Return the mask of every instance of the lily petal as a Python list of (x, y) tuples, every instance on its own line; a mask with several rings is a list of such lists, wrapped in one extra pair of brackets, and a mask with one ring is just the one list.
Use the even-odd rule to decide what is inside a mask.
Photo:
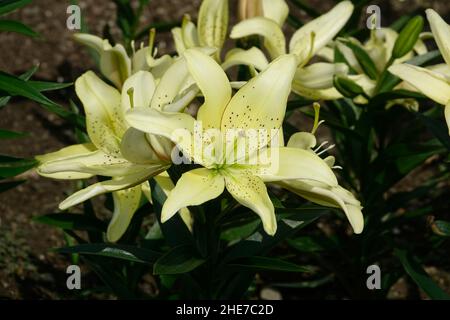
[(75, 33), (73, 36), (76, 41), (92, 49), (100, 56), (103, 50), (112, 48), (110, 44), (108, 40), (103, 39), (94, 35), (89, 34), (85, 33)]
[(314, 147), (316, 146), (317, 142), (316, 138), (312, 133), (306, 132), (297, 132), (291, 136), (287, 144), (287, 147), (292, 148), (299, 148), (305, 150), (310, 150)]
[(204, 168), (201, 168), (185, 172), (178, 181), (175, 187), (169, 194), (163, 206), (161, 217), (161, 221), (164, 222), (169, 219), (182, 208), (189, 206), (194, 206), (202, 204), (217, 197), (223, 193), (225, 185), (224, 180), (222, 176)]
[[(252, 79), (235, 94), (225, 110), (222, 119), (221, 127), (222, 131), (233, 128), (238, 129), (266, 129), (264, 130), (278, 129), (281, 125), (284, 118), (286, 108), (287, 100), (291, 90), (291, 85), (297, 65), (296, 59), (294, 55), (285, 55), (278, 58), (274, 61), (262, 72)], [(268, 141), (272, 140), (270, 136)]]
[(231, 31), (230, 38), (235, 39), (246, 37), (253, 35), (259, 35), (265, 38), (264, 45), (268, 51), (273, 60), (274, 59), (286, 53), (286, 44), (284, 35), (279, 25), (274, 21), (270, 19), (263, 17), (255, 17), (250, 19), (242, 21), (235, 25)]
[(108, 226), (106, 235), (108, 241), (112, 242), (116, 242), (123, 236), (127, 229), (129, 225), (134, 214), (139, 207), (142, 193), (141, 189), (141, 185), (139, 185), (131, 188), (113, 192), (114, 210), (112, 218)]
[(198, 50), (192, 49), (186, 51), (184, 55), (186, 59), (189, 71), (203, 94), (205, 98), (205, 102), (200, 108), (197, 115), (197, 120), (202, 122), (202, 124), (205, 129), (214, 128), (219, 128), (222, 115), (225, 108), (231, 98), (231, 87), (228, 79), (225, 73), (218, 63), (210, 57)]
[(86, 115), (87, 130), (91, 140), (97, 148), (114, 155), (120, 155), (120, 147), (119, 140), (121, 136), (125, 131), (125, 126), (121, 113), (120, 105), (121, 101), (120, 93), (114, 88), (108, 85), (97, 77), (93, 72), (88, 71), (76, 80), (75, 85), (75, 89), (78, 96), (83, 104)]
[(321, 63), (319, 62), (302, 68), (298, 68), (295, 75), (295, 81), (299, 83), (303, 86), (307, 88), (314, 89), (328, 89), (333, 87), (333, 80), (335, 75), (346, 75), (348, 72), (348, 68), (345, 64), (341, 63), (334, 64), (332, 63)]
[(174, 41), (175, 47), (178, 54), (179, 55), (183, 54), (186, 49), (187, 49), (184, 42), (182, 29), (180, 27), (176, 27), (171, 29), (172, 37)]
[(190, 77), (187, 67), (185, 58), (180, 58), (169, 67), (162, 77), (154, 93), (151, 103), (151, 107), (160, 110), (164, 110), (164, 107), (169, 104), (172, 103), (175, 98), (184, 88), (189, 86), (191, 82), (189, 79)]
[[(199, 12), (198, 25), (198, 30), (200, 45), (205, 46), (214, 47), (220, 50), (224, 43), (227, 33), (229, 16), (228, 7), (228, 0), (204, 0), (201, 5)], [(220, 54), (218, 50), (217, 57)]]
[(92, 174), (69, 171), (58, 172), (54, 173), (46, 173), (42, 172), (41, 168), (47, 163), (60, 160), (64, 161), (65, 159), (77, 156), (89, 154), (97, 150), (95, 146), (91, 143), (83, 144), (74, 145), (67, 147), (61, 149), (55, 152), (50, 153), (34, 157), (41, 163), (36, 170), (39, 175), (49, 178), (58, 179), (87, 179), (93, 176)]
[(320, 182), (329, 186), (338, 186), (337, 180), (333, 172), (329, 167), (324, 160), (312, 152), (299, 148), (281, 147), (279, 148), (272, 148), (268, 150), (268, 154), (274, 155), (271, 157), (272, 167), (276, 169), (275, 171), (271, 170), (267, 171), (263, 170), (258, 174), (265, 182), (272, 182), (284, 180), (293, 180), (297, 179)]
[[(159, 175), (155, 177), (155, 180), (163, 190), (166, 195), (167, 195), (173, 190), (175, 186), (167, 172), (164, 172)], [(194, 220), (192, 215), (188, 208), (181, 208), (179, 211), (180, 216), (183, 221), (190, 231), (191, 233), (193, 230), (193, 226)]]
[(187, 49), (200, 46), (200, 43), (198, 37), (198, 33), (197, 28), (193, 22), (191, 21), (187, 21), (187, 22), (183, 24), (182, 28), (183, 40)]
[(346, 215), (354, 231), (354, 233), (359, 234), (363, 231), (364, 225), (364, 220), (359, 202), (351, 194), (351, 202), (346, 202), (349, 196), (345, 195), (343, 198), (341, 189), (348, 191), (338, 186), (330, 189), (325, 186), (310, 184), (304, 181), (294, 180), (289, 181), (283, 181), (280, 185), (285, 188), (314, 203), (325, 206), (332, 207), (340, 207)]
[(124, 158), (129, 161), (133, 163), (140, 164), (144, 164), (162, 162), (152, 147), (146, 136), (146, 133), (141, 131), (134, 128), (129, 128), (122, 138), (121, 145), (121, 152)]
[(242, 65), (253, 66), (259, 70), (263, 70), (267, 67), (269, 63), (263, 52), (259, 49), (253, 46), (251, 49), (245, 50), (238, 48), (233, 49), (228, 52), (222, 65), (222, 69), (226, 70), (234, 66)]
[(408, 82), (424, 94), (433, 100), (445, 106), (450, 100), (450, 82), (442, 75), (438, 73), (427, 70), (427, 69), (407, 64), (398, 64), (390, 67), (388, 71)]
[(268, 18), (276, 22), (278, 25), (283, 26), (284, 23), (289, 13), (289, 8), (285, 1), (286, 0), (262, 0), (263, 9), (264, 17)]
[(258, 214), (261, 219), (265, 232), (269, 235), (275, 235), (277, 228), (277, 223), (273, 204), (268, 195), (266, 186), (260, 178), (249, 174), (242, 174), (240, 170), (225, 176), (225, 181), (226, 187), (235, 200), (239, 202), (242, 205), (249, 208), (257, 214)]
[(290, 42), (289, 47), (290, 53), (295, 53), (305, 45), (309, 45), (310, 34), (315, 33), (313, 47), (311, 51), (312, 55), (325, 46), (335, 37), (348, 21), (352, 14), (354, 6), (350, 1), (342, 1), (327, 13), (309, 22), (295, 32)]
[[(122, 119), (124, 116), (125, 112), (134, 107), (149, 107), (156, 87), (155, 82), (153, 76), (150, 72), (146, 71), (139, 71), (133, 75), (126, 80), (123, 86), (122, 90), (121, 101), (121, 105), (123, 114)], [(131, 88), (133, 92), (128, 92)], [(130, 103), (133, 102), (133, 105)]]
[(59, 209), (64, 210), (81, 203), (89, 199), (99, 195), (111, 192), (127, 189), (143, 183), (151, 177), (156, 175), (166, 170), (170, 166), (158, 164), (160, 165), (147, 165), (146, 169), (136, 173), (118, 178), (96, 183), (73, 194), (59, 204)]
[(426, 12), (428, 20), (430, 24), (431, 29), (437, 44), (444, 59), (447, 64), (450, 65), (450, 27), (435, 11), (431, 9), (427, 9)]
[(182, 113), (178, 113), (164, 112), (149, 108), (136, 108), (127, 112), (126, 119), (131, 126), (141, 131), (148, 133), (162, 136), (172, 140), (173, 134), (178, 130), (186, 130), (190, 133), (193, 132), (195, 121), (193, 117), (188, 114)]
[(302, 85), (301, 82), (297, 81), (296, 82), (294, 78), (294, 82), (292, 84), (292, 91), (297, 94), (303, 97), (313, 100), (332, 100), (339, 99), (343, 97), (341, 93), (340, 93), (333, 87), (334, 88), (322, 89), (314, 89), (308, 88)]
[(117, 88), (121, 88), (122, 85), (126, 79), (130, 76), (131, 72), (131, 62), (128, 56), (124, 47), (120, 44), (116, 44), (113, 48), (103, 51), (100, 57), (100, 69), (103, 74), (116, 85)]
[(131, 61), (132, 69), (131, 74), (134, 74), (140, 71), (149, 71), (150, 67), (147, 62), (147, 56), (150, 55), (150, 50), (152, 50), (148, 47), (143, 47), (138, 50), (137, 50), (133, 56)]
[(85, 154), (82, 154), (66, 158), (62, 160), (57, 160), (43, 163), (38, 170), (45, 174), (52, 174), (60, 172), (77, 172), (96, 175), (107, 176), (119, 176), (133, 173), (137, 171), (141, 171), (146, 167), (143, 165), (138, 165), (131, 163), (123, 158), (112, 156), (100, 150)]

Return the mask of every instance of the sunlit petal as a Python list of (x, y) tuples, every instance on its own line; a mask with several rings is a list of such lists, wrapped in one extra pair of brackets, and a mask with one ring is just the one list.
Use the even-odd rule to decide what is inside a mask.
[(427, 17), (431, 27), (432, 32), (442, 55), (447, 64), (450, 65), (450, 27), (435, 11), (431, 9), (426, 10)]
[(41, 167), (50, 162), (55, 161), (63, 161), (66, 159), (76, 156), (84, 155), (89, 154), (97, 150), (95, 146), (91, 143), (83, 144), (74, 145), (66, 147), (54, 152), (34, 157), (39, 161), (40, 165), (36, 169), (38, 173), (42, 176), (49, 178), (56, 179), (86, 179), (92, 177), (92, 174), (69, 171), (65, 171), (52, 173), (46, 173), (42, 172)]
[(139, 207), (140, 202), (142, 193), (140, 185), (134, 187), (122, 190), (116, 191), (112, 193), (114, 204), (114, 210), (112, 218), (108, 226), (106, 235), (109, 242), (115, 242), (119, 240), (123, 235), (126, 231), (129, 225), (134, 214)]
[(59, 204), (59, 209), (64, 210), (83, 202), (93, 197), (103, 194), (133, 187), (164, 171), (168, 168), (168, 165), (148, 165), (146, 169), (136, 173), (118, 178), (110, 180), (99, 182), (92, 185), (73, 194)]
[(398, 64), (390, 67), (388, 72), (390, 72), (411, 84), (427, 96), (440, 104), (445, 105), (450, 101), (450, 82), (442, 75), (438, 73), (427, 70), (427, 69), (407, 64)]
[(124, 158), (129, 161), (136, 164), (140, 164), (155, 163), (162, 161), (161, 160), (156, 153), (152, 147), (146, 136), (146, 133), (138, 130), (134, 128), (129, 128), (122, 138), (121, 147), (121, 152)]
[[(228, 0), (204, 0), (201, 5), (199, 12), (198, 25), (198, 30), (200, 45), (218, 48), (218, 49), (222, 48), (227, 33), (229, 16), (228, 7)], [(217, 55), (219, 55), (218, 51)]]
[(266, 182), (273, 182), (277, 181), (298, 179), (321, 182), (329, 186), (338, 186), (337, 180), (333, 172), (325, 162), (318, 156), (314, 153), (300, 148), (281, 147), (277, 150), (273, 149), (269, 149), (269, 154), (274, 155), (271, 157), (272, 165), (271, 170), (262, 170), (258, 175)]
[(111, 81), (115, 84), (117, 88), (121, 88), (125, 80), (130, 76), (131, 72), (131, 62), (127, 54), (125, 48), (120, 44), (115, 45), (115, 46), (108, 50), (103, 51), (100, 57), (100, 69), (102, 73)]
[(297, 132), (291, 136), (287, 144), (287, 147), (292, 148), (299, 148), (305, 150), (310, 150), (314, 147), (315, 147), (317, 143), (316, 138), (314, 135), (308, 132)]
[(351, 193), (339, 186), (332, 188), (308, 183), (304, 181), (296, 180), (282, 181), (280, 185), (287, 189), (312, 202), (321, 205), (331, 207), (339, 207), (343, 210), (353, 229), (354, 233), (358, 234), (362, 232), (364, 227), (364, 220), (359, 202), (354, 197)]
[(257, 17), (242, 21), (233, 27), (230, 36), (232, 39), (236, 39), (246, 37), (253, 35), (259, 35), (265, 38), (264, 45), (269, 52), (270, 56), (274, 59), (281, 55), (286, 54), (286, 46), (284, 34), (278, 24), (274, 21), (270, 19), (263, 17)]
[(225, 73), (218, 63), (206, 54), (194, 49), (190, 49), (185, 52), (185, 56), (190, 74), (193, 76), (205, 99), (204, 103), (200, 108), (197, 115), (197, 120), (202, 121), (202, 124), (205, 129), (214, 128), (219, 128), (223, 112), (231, 97), (231, 87), (228, 79)]
[(225, 181), (227, 190), (233, 197), (237, 201), (242, 205), (249, 208), (257, 214), (258, 214), (262, 222), (265, 232), (270, 235), (275, 235), (277, 228), (277, 223), (273, 204), (268, 195), (266, 186), (262, 180), (258, 177), (238, 171), (226, 176)]
[(331, 10), (325, 14), (309, 22), (299, 29), (296, 32), (291, 39), (289, 46), (290, 53), (296, 53), (295, 51), (300, 47), (299, 42), (309, 41), (311, 32), (315, 34), (312, 52), (313, 55), (319, 50), (329, 43), (339, 32), (344, 26), (352, 15), (353, 9), (353, 4), (349, 1), (342, 1)]
[(106, 176), (120, 176), (126, 174), (130, 174), (141, 170), (146, 167), (143, 165), (136, 165), (120, 157), (114, 157), (100, 150), (85, 154), (82, 154), (66, 158), (62, 160), (49, 161), (42, 164), (39, 169), (43, 174), (51, 174), (61, 172), (76, 172)]
[[(155, 82), (153, 76), (150, 72), (146, 71), (139, 71), (133, 75), (126, 80), (123, 86), (122, 91), (121, 100), (121, 104), (123, 115), (127, 111), (133, 107), (149, 107), (156, 87)], [(132, 91), (131, 93), (130, 88)]]
[(169, 193), (168, 197), (163, 206), (161, 217), (162, 222), (166, 221), (182, 208), (189, 206), (196, 206), (215, 198), (223, 193), (225, 184), (222, 176), (207, 169), (202, 168), (189, 171), (183, 174), (177, 183), (174, 189)]
[(284, 118), (286, 108), (287, 100), (291, 90), (291, 84), (296, 68), (297, 62), (294, 55), (284, 55), (272, 62), (269, 67), (252, 79), (235, 94), (225, 110), (222, 120), (221, 129), (225, 131), (232, 128), (245, 129), (266, 129), (264, 130), (278, 129), (281, 125)]
[(175, 98), (182, 90), (192, 84), (193, 80), (189, 74), (186, 63), (186, 61), (184, 58), (180, 58), (171, 65), (164, 74), (161, 79), (154, 93), (151, 103), (151, 107), (160, 110), (164, 110), (165, 106), (173, 102)]
[(252, 49), (245, 50), (238, 48), (233, 49), (228, 52), (222, 65), (222, 69), (226, 70), (234, 66), (242, 65), (253, 66), (259, 70), (263, 70), (267, 67), (269, 63), (263, 52), (259, 49), (255, 47), (250, 48)]
[(149, 108), (136, 108), (127, 112), (126, 119), (131, 126), (141, 131), (162, 136), (171, 139), (175, 131), (180, 130), (186, 130), (189, 132), (193, 132), (195, 120), (193, 117), (188, 114), (180, 113), (164, 112)]
[(302, 68), (298, 68), (296, 72), (294, 81), (299, 83), (303, 86), (312, 89), (327, 89), (333, 87), (333, 80), (335, 75), (344, 75), (348, 73), (348, 68), (345, 64), (341, 63), (334, 64), (332, 63), (321, 63), (319, 62)]
[(264, 17), (268, 18), (276, 22), (278, 25), (283, 26), (284, 23), (289, 13), (289, 8), (285, 1), (286, 0), (262, 0), (263, 10)]
[(125, 126), (121, 117), (121, 108), (120, 110), (121, 98), (120, 93), (114, 88), (108, 85), (97, 77), (93, 72), (88, 71), (76, 80), (75, 85), (76, 92), (84, 107), (86, 115), (87, 130), (90, 138), (96, 147), (112, 154), (119, 155), (120, 151), (119, 139), (125, 130)]

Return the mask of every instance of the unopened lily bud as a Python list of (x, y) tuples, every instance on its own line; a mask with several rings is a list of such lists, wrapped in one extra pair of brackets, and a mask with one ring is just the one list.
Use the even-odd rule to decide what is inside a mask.
[(240, 0), (239, 2), (238, 11), (239, 9), (238, 15), (240, 20), (244, 20), (263, 15), (263, 8), (262, 1), (260, 0)]

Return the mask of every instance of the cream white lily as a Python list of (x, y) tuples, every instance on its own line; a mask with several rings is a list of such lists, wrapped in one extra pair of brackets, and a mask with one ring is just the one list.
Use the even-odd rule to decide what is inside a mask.
[(74, 35), (76, 41), (92, 49), (98, 54), (99, 60), (99, 67), (102, 74), (118, 88), (121, 89), (125, 81), (133, 74), (139, 71), (151, 71), (156, 79), (160, 78), (171, 64), (173, 59), (169, 55), (165, 55), (159, 58), (155, 58), (157, 51), (154, 47), (155, 29), (150, 29), (149, 46), (145, 47), (142, 44), (138, 51), (134, 51), (131, 59), (128, 55), (125, 49), (121, 44), (111, 45), (107, 39), (103, 39), (90, 34), (78, 33)]
[(185, 50), (197, 47), (208, 47), (216, 49), (215, 58), (220, 62), (220, 53), (226, 38), (228, 26), (229, 15), (228, 0), (203, 0), (199, 10), (198, 27), (193, 23), (187, 15), (184, 17), (181, 28), (179, 27), (171, 29), (177, 51), (179, 55), (182, 55)]
[[(200, 108), (196, 120), (188, 114), (174, 114), (148, 109), (134, 109), (127, 112), (126, 119), (133, 127), (145, 132), (162, 136), (173, 140), (187, 157), (203, 167), (184, 173), (168, 196), (162, 211), (162, 220), (167, 222), (180, 208), (198, 205), (220, 196), (225, 189), (242, 205), (251, 209), (261, 218), (264, 229), (270, 235), (275, 234), (277, 225), (273, 205), (268, 195), (265, 183), (288, 180), (314, 181), (333, 187), (338, 187), (336, 178), (329, 166), (317, 155), (299, 148), (281, 147), (275, 141), (279, 135), (292, 82), (298, 61), (294, 55), (284, 55), (277, 58), (262, 72), (253, 78), (232, 96), (231, 86), (222, 68), (210, 57), (198, 50), (190, 49), (185, 52), (188, 68), (205, 98), (205, 102)], [(258, 138), (258, 142), (250, 147), (245, 145), (250, 139), (249, 135), (252, 130), (261, 130), (263, 134)], [(252, 161), (263, 151), (269, 155), (269, 162)], [(235, 155), (244, 144), (243, 158)], [(182, 136), (175, 134), (181, 127), (187, 135)], [(230, 131), (239, 135), (228, 135)], [(230, 145), (234, 146), (230, 150), (226, 147)], [(198, 143), (202, 148), (195, 148)], [(277, 166), (271, 167), (275, 161)], [(201, 125), (200, 131), (196, 130)]]
[[(338, 91), (333, 87), (333, 77), (337, 74), (347, 73), (348, 69), (344, 64), (336, 65), (326, 63), (322, 63), (314, 67), (315, 71), (319, 71), (316, 76), (310, 77), (315, 74), (304, 67), (316, 53), (317, 53), (333, 39), (346, 23), (350, 17), (353, 11), (353, 4), (349, 1), (343, 1), (337, 5), (327, 13), (313, 20), (305, 25), (295, 32), (289, 43), (289, 53), (296, 54), (298, 61), (298, 67), (294, 78), (292, 90), (298, 94), (313, 99), (336, 99), (342, 97)], [(264, 45), (272, 59), (274, 59), (286, 53), (286, 40), (281, 28), (288, 14), (287, 7), (285, 1), (263, 1), (263, 16), (253, 18), (242, 21), (232, 28), (230, 37), (234, 39), (255, 35), (259, 35), (264, 37)], [(307, 78), (303, 75), (308, 74)]]
[(446, 66), (436, 66), (425, 68), (415, 66), (407, 64), (400, 64), (394, 65), (389, 68), (389, 72), (399, 77), (436, 102), (445, 106), (444, 112), (446, 121), (449, 128), (449, 136), (450, 134), (450, 79), (449, 75), (450, 59), (450, 27), (433, 9), (428, 9), (426, 12), (429, 23), (439, 49), (446, 63)]
[[(343, 210), (353, 229), (354, 233), (358, 234), (362, 232), (364, 227), (364, 222), (361, 203), (357, 200), (353, 194), (339, 185), (329, 185), (323, 182), (300, 179), (291, 179), (277, 182), (278, 185), (314, 203), (325, 206), (340, 208)], [(314, 134), (321, 122), (318, 121), (319, 117), (319, 105), (315, 104), (314, 108), (316, 112), (315, 123), (312, 132), (299, 132), (292, 135), (287, 144), (287, 148), (298, 148), (320, 156), (323, 152), (333, 148), (335, 146), (331, 146), (321, 151), (319, 150), (327, 144), (324, 143), (317, 147), (317, 141)], [(334, 166), (335, 160), (334, 156), (328, 156), (323, 161), (331, 168), (340, 168)]]
[[(170, 67), (157, 85), (153, 75), (146, 71), (139, 71), (125, 81), (121, 92), (105, 83), (92, 72), (88, 72), (77, 79), (75, 86), (77, 94), (83, 104), (86, 115), (87, 130), (92, 143), (88, 144), (71, 146), (50, 154), (39, 157), (38, 173), (45, 176), (60, 179), (78, 179), (87, 178), (97, 175), (111, 177), (112, 179), (94, 184), (73, 194), (61, 203), (59, 207), (63, 210), (103, 193), (112, 192), (115, 206), (113, 217), (107, 231), (108, 240), (117, 241), (125, 232), (134, 213), (140, 205), (141, 189), (149, 190), (147, 179), (165, 171), (171, 164), (170, 160), (173, 145), (167, 138), (150, 136), (127, 125), (124, 116), (128, 109), (135, 107), (177, 112), (183, 110), (195, 96), (189, 86), (190, 78), (184, 59), (179, 59)], [(185, 214), (183, 218), (189, 226), (189, 217)], [(171, 190), (166, 182), (166, 191)]]
[[(415, 55), (425, 54), (427, 49), (423, 41), (419, 38), (412, 50), (401, 58), (391, 61), (392, 52), (396, 41), (398, 37), (398, 33), (394, 30), (389, 28), (372, 29), (370, 39), (363, 44), (354, 38), (349, 38), (345, 40), (350, 42), (360, 47), (367, 53), (374, 63), (379, 74), (381, 74), (389, 64), (395, 65), (411, 59)], [(342, 39), (338, 39), (335, 44), (344, 57), (349, 66), (356, 74), (349, 75), (348, 78), (360, 86), (368, 97), (373, 97), (376, 93), (377, 79), (370, 78), (364, 71), (358, 60), (353, 52)], [(409, 109), (418, 110), (418, 102), (412, 99), (397, 99), (394, 103), (403, 105)], [(367, 103), (367, 99), (362, 96), (355, 97), (355, 102), (363, 104)], [(400, 83), (395, 89), (399, 89), (404, 87), (404, 83)], [(392, 105), (393, 102), (388, 105)]]

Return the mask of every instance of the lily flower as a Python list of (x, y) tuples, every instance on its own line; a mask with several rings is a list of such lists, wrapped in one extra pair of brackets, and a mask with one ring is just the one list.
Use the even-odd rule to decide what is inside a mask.
[[(283, 55), (274, 60), (266, 69), (250, 80), (232, 96), (232, 91), (230, 83), (222, 68), (212, 58), (198, 50), (188, 49), (184, 54), (190, 72), (205, 97), (205, 102), (200, 108), (196, 119), (187, 114), (172, 114), (152, 109), (134, 108), (127, 113), (126, 118), (130, 125), (139, 130), (171, 139), (186, 157), (202, 167), (184, 173), (168, 196), (162, 210), (162, 222), (167, 221), (183, 207), (199, 205), (220, 196), (226, 188), (238, 203), (249, 208), (260, 216), (265, 231), (270, 235), (275, 234), (277, 226), (273, 205), (268, 195), (265, 183), (289, 180), (315, 181), (331, 187), (338, 187), (337, 179), (329, 166), (318, 155), (299, 148), (280, 147), (277, 141), (285, 114), (286, 106), (297, 64), (296, 55)], [(251, 138), (255, 130), (262, 133), (255, 139)], [(265, 155), (270, 155), (267, 162), (263, 160)]]
[[(354, 233), (358, 234), (363, 231), (364, 223), (361, 204), (352, 193), (339, 185), (328, 185), (322, 182), (302, 179), (278, 181), (278, 185), (314, 203), (328, 207), (341, 208), (344, 212), (353, 229)], [(334, 144), (322, 150), (326, 145), (327, 141), (318, 146), (316, 138), (314, 134), (321, 123), (318, 121), (319, 117), (319, 104), (314, 104), (315, 113), (316, 113), (315, 121), (312, 132), (299, 132), (292, 135), (287, 143), (287, 147), (292, 148), (298, 148), (309, 152), (319, 156), (334, 147)], [(341, 167), (335, 165), (335, 157), (329, 156), (323, 160), (332, 169)]]
[[(298, 65), (291, 90), (298, 94), (313, 99), (336, 99), (343, 96), (333, 87), (333, 79), (335, 75), (347, 74), (348, 69), (344, 64), (318, 63), (305, 67), (312, 57), (330, 42), (339, 32), (349, 19), (353, 11), (353, 4), (349, 1), (343, 1), (325, 14), (309, 22), (295, 32), (289, 43), (289, 53), (297, 55)], [(287, 7), (284, 0), (276, 1), (263, 1), (263, 16), (256, 17), (242, 21), (232, 28), (230, 37), (234, 39), (256, 35), (264, 37), (264, 46), (273, 60), (286, 52), (286, 40), (281, 28), (288, 14)]]
[(198, 27), (191, 21), (189, 16), (185, 15), (181, 27), (173, 28), (172, 32), (177, 52), (181, 56), (185, 50), (197, 47), (208, 47), (216, 49), (215, 57), (219, 62), (220, 58), (220, 53), (226, 38), (229, 18), (228, 0), (203, 0), (199, 10)]
[[(381, 74), (389, 64), (395, 65), (400, 64), (410, 59), (416, 55), (421, 55), (427, 53), (427, 49), (421, 38), (418, 39), (412, 50), (402, 57), (391, 62), (392, 52), (399, 34), (394, 30), (389, 28), (383, 28), (379, 29), (372, 29), (370, 39), (363, 44), (355, 38), (339, 39), (334, 43), (337, 49), (341, 52), (349, 66), (355, 73), (347, 76), (351, 80), (360, 86), (364, 91), (367, 97), (374, 97), (378, 79), (371, 79), (365, 72), (352, 50), (345, 43), (350, 42), (358, 46), (367, 53), (374, 63), (378, 73)], [(410, 99), (397, 99), (395, 103), (404, 105), (412, 109), (417, 110), (418, 104), (416, 100)], [(360, 95), (354, 99), (357, 103), (366, 104), (368, 100)], [(404, 88), (404, 83), (400, 83), (395, 89)], [(332, 62), (334, 58), (330, 56)]]
[(446, 64), (425, 68), (420, 67), (407, 64), (399, 64), (391, 66), (388, 70), (392, 73), (411, 85), (428, 97), (438, 103), (445, 106), (444, 112), (446, 121), (449, 128), (449, 136), (450, 134), (450, 27), (433, 9), (427, 9), (426, 12), (431, 29), (437, 44)]
[(75, 40), (84, 45), (90, 48), (96, 52), (99, 58), (99, 66), (101, 73), (120, 90), (125, 81), (132, 75), (139, 71), (151, 71), (156, 79), (160, 78), (171, 64), (173, 59), (169, 55), (165, 55), (159, 58), (155, 58), (158, 49), (154, 48), (155, 29), (151, 29), (149, 36), (149, 44), (146, 48), (142, 43), (138, 51), (134, 51), (134, 42), (133, 45), (133, 56), (130, 58), (122, 44), (111, 45), (107, 39), (103, 39), (94, 35), (83, 33), (78, 33), (74, 35)]
[[(96, 183), (71, 195), (59, 205), (60, 210), (64, 210), (100, 194), (113, 192), (114, 212), (107, 231), (108, 241), (117, 241), (126, 230), (134, 213), (139, 207), (143, 190), (149, 193), (148, 179), (158, 175), (170, 167), (173, 144), (167, 138), (151, 136), (130, 127), (125, 120), (127, 110), (137, 107), (176, 112), (183, 110), (196, 95), (189, 87), (190, 76), (184, 59), (178, 59), (167, 71), (157, 85), (152, 73), (145, 71), (139, 71), (125, 81), (121, 92), (101, 80), (91, 70), (76, 80), (75, 87), (78, 96), (83, 104), (86, 115), (87, 130), (91, 143), (71, 146), (50, 154), (37, 157), (40, 164), (37, 170), (43, 176), (59, 179), (85, 179), (97, 175), (109, 177), (112, 179)], [(170, 185), (165, 182), (163, 190), (170, 191)], [(189, 218), (185, 211), (183, 219), (189, 225)], [(178, 94), (188, 87), (183, 95)]]

